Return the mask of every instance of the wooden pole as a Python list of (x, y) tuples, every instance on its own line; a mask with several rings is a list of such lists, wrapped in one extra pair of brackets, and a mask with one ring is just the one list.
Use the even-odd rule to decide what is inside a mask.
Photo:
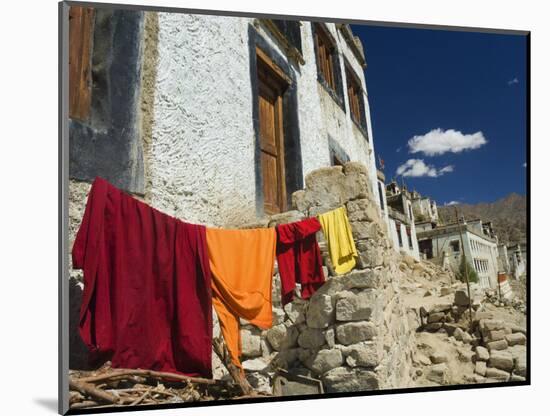
[(226, 367), (233, 379), (240, 387), (244, 395), (247, 396), (254, 394), (254, 391), (252, 387), (249, 383), (245, 376), (244, 371), (237, 367), (231, 360), (230, 354), (228, 352), (223, 341), (220, 336), (220, 338), (214, 338), (213, 341), (214, 352), (216, 353), (222, 362)]
[(473, 327), (472, 307), (471, 302), (471, 297), (469, 277), (468, 263), (466, 259), (464, 242), (461, 229), (459, 222), (458, 211), (455, 205), (455, 214), (458, 228), (460, 237), (462, 253), (462, 258), (464, 263), (465, 277), (467, 289), (468, 299), (469, 316), (470, 324), (470, 331), (472, 331)]

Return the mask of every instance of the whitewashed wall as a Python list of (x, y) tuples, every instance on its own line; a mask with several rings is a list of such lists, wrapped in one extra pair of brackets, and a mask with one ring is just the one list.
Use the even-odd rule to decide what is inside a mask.
[[(236, 226), (256, 220), (256, 201), (254, 169), (254, 133), (248, 31), (255, 19), (166, 13), (158, 13), (158, 61), (154, 92), (153, 121), (146, 176), (149, 183), (147, 199), (153, 206), (185, 220), (215, 226)], [(372, 132), (366, 96), (365, 101), (371, 145), (354, 125), (348, 113), (344, 113), (318, 83), (314, 48), (310, 22), (302, 22), (302, 46), (305, 62), (295, 74), (297, 84), (298, 108), (303, 174), (304, 178), (311, 170), (330, 165), (329, 134), (352, 159), (368, 166), (373, 191), (376, 189), (376, 174), (372, 144)], [(354, 68), (366, 90), (363, 70), (334, 25), (328, 27), (338, 43), (338, 48)], [(273, 48), (280, 51), (278, 46), (260, 25), (256, 28)], [(343, 63), (341, 58), (342, 73), (345, 78)]]
[(147, 177), (151, 182), (149, 199), (152, 205), (185, 220), (213, 225), (236, 222), (241, 218), (255, 217), (254, 192), (254, 171), (243, 168), (254, 164), (254, 133), (250, 115), (252, 111), (252, 96), (249, 74), (246, 21), (242, 19), (169, 13), (158, 13), (158, 59), (154, 103), (154, 119)]
[[(463, 233), (465, 254), (470, 266), (474, 266), (476, 259), (481, 260), (486, 260), (488, 264), (488, 271), (477, 272), (481, 283), (486, 282), (483, 286), (495, 288), (497, 283), (498, 263), (498, 256), (495, 243), (490, 242), (470, 232)], [(449, 260), (454, 270), (458, 270), (461, 259), (462, 251), (454, 252), (450, 246), (451, 241), (457, 240), (460, 241), (460, 234), (457, 232), (447, 234), (433, 237), (432, 241), (434, 257), (443, 255), (445, 251), (449, 254)], [(478, 248), (479, 245), (483, 245), (484, 248)]]
[(396, 222), (392, 217), (388, 218), (389, 234), (390, 238), (392, 241), (394, 250), (398, 252), (403, 252), (415, 258), (416, 259), (420, 259), (419, 252), (418, 242), (415, 229), (416, 228), (412, 227), (411, 228), (412, 249), (409, 244), (408, 236), (406, 232), (406, 225), (402, 224), (400, 232), (403, 246), (399, 245), (399, 233)]

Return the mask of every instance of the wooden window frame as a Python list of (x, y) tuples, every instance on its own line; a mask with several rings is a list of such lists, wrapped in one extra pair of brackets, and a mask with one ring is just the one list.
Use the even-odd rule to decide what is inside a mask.
[(92, 7), (70, 6), (69, 13), (69, 117), (83, 121), (87, 120), (90, 116), (92, 88), (92, 54), (95, 11)]
[(365, 128), (365, 117), (364, 110), (363, 91), (361, 83), (351, 67), (347, 64), (345, 64), (346, 88), (351, 119), (361, 128)]
[(335, 56), (337, 56), (337, 51), (336, 44), (321, 23), (314, 23), (314, 38), (316, 55), (316, 59), (318, 75), (322, 78), (328, 88), (330, 88), (338, 96), (337, 80), (335, 64)]

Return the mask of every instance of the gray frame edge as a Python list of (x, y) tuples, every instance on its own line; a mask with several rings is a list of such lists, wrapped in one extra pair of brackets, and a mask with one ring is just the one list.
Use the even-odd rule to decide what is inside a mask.
[(58, 413), (63, 415), (69, 411), (69, 382), (68, 378), (69, 364), (69, 291), (67, 247), (68, 243), (68, 194), (69, 174), (68, 99), (68, 85), (69, 81), (68, 66), (68, 55), (69, 29), (68, 25), (69, 5), (62, 0), (58, 5), (58, 78), (58, 122), (59, 126), (58, 157), (58, 220), (59, 224), (58, 231), (58, 244), (59, 248), (58, 259), (58, 306), (59, 310), (58, 317)]
[(135, 4), (100, 3), (81, 1), (63, 1), (67, 5), (84, 6), (98, 8), (110, 8), (172, 13), (182, 13), (234, 17), (248, 17), (293, 20), (337, 23), (370, 25), (378, 26), (402, 28), (437, 30), (471, 32), (507, 35), (527, 35), (531, 33), (530, 30), (517, 30), (494, 28), (473, 27), (449, 25), (426, 24), (420, 23), (379, 21), (363, 19), (343, 18), (336, 18), (316, 16), (288, 15), (238, 11), (186, 8), (180, 7), (158, 6)]

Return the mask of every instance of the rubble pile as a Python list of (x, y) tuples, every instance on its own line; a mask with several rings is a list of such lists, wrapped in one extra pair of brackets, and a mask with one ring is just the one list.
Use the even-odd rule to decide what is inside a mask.
[(500, 296), (497, 290), (486, 290), (486, 301), (487, 301), (497, 306), (508, 306), (512, 307), (518, 311), (522, 313), (526, 313), (526, 305), (524, 300), (522, 297), (518, 296), (507, 298)]
[[(419, 337), (418, 345), (420, 352), (414, 357), (414, 363), (417, 370), (416, 376), (429, 385), (436, 384), (481, 383), (511, 381), (524, 381), (526, 374), (526, 335), (524, 312), (507, 306), (505, 302), (491, 302), (492, 296), (490, 292), (486, 293), (475, 284), (470, 287), (470, 297), (462, 284), (455, 284), (444, 291), (444, 295), (428, 305), (419, 307), (421, 324), (418, 330), (424, 332)], [(472, 313), (471, 322), (469, 306), (471, 296)]]

